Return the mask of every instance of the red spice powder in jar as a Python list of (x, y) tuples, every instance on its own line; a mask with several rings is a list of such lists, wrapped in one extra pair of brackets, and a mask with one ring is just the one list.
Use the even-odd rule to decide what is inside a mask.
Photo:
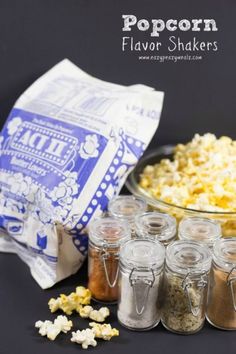
[(93, 298), (96, 300), (106, 302), (115, 302), (118, 298), (118, 270), (120, 245), (131, 237), (131, 234), (129, 226), (126, 222), (115, 219), (111, 217), (96, 219), (96, 220), (90, 223), (89, 232), (88, 270), (88, 287), (92, 293)]

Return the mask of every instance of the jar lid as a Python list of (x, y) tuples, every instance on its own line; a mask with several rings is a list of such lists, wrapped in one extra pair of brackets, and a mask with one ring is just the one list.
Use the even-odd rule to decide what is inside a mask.
[(163, 265), (165, 257), (165, 247), (158, 241), (153, 240), (149, 239), (133, 239), (126, 242), (121, 246), (120, 253), (120, 260), (123, 265), (131, 270), (135, 268), (150, 268), (154, 269), (159, 268)]
[(158, 240), (164, 244), (167, 244), (175, 238), (176, 234), (176, 220), (174, 217), (164, 213), (154, 212), (147, 212), (140, 215), (136, 216), (135, 221), (135, 231), (138, 237), (147, 237)]
[(131, 237), (130, 227), (127, 222), (123, 221), (110, 217), (101, 217), (90, 222), (88, 230), (89, 232), (89, 238), (95, 245), (100, 246), (104, 246), (112, 248), (113, 247), (119, 247), (121, 243), (127, 240)]
[(147, 208), (147, 204), (145, 200), (141, 198), (135, 196), (131, 196), (121, 195), (110, 200), (108, 204), (108, 210), (111, 215), (117, 218), (123, 219), (129, 221), (127, 222), (133, 221), (136, 215), (145, 212)]
[(172, 243), (168, 246), (166, 250), (166, 263), (169, 268), (175, 272), (185, 275), (192, 272), (195, 273), (199, 273), (210, 270), (211, 264), (211, 252), (209, 248), (200, 243), (194, 241), (186, 240), (177, 240)]
[(213, 249), (213, 259), (215, 263), (219, 266), (223, 268), (227, 271), (229, 271), (233, 268), (236, 267), (236, 238), (234, 237), (229, 237), (225, 238), (222, 238), (215, 242)]
[(201, 242), (208, 245), (213, 245), (214, 242), (221, 237), (222, 233), (221, 232), (221, 226), (218, 221), (206, 218), (198, 217), (187, 217), (182, 219), (179, 225), (179, 239), (186, 240), (191, 240)]

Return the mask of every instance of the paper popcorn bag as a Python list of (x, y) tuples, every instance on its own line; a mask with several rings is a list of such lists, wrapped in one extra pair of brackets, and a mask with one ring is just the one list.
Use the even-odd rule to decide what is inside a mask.
[(142, 85), (136, 85), (128, 87), (108, 83), (91, 77), (68, 60), (63, 60), (30, 86), (17, 101), (6, 122), (0, 136), (0, 250), (6, 252), (15, 252), (27, 263), (34, 278), (42, 288), (47, 288), (78, 270), (87, 253), (87, 242), (86, 227), (92, 218), (99, 215), (106, 209), (108, 201), (119, 192), (127, 176), (143, 153), (157, 129), (162, 108), (164, 94)]

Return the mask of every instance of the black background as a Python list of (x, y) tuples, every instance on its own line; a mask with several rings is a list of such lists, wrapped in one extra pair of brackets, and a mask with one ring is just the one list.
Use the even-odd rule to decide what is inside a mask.
[[(66, 57), (91, 74), (99, 78), (121, 84), (143, 83), (165, 91), (165, 101), (160, 126), (150, 146), (188, 140), (196, 133), (212, 132), (218, 135), (229, 135), (236, 139), (235, 122), (236, 113), (235, 92), (235, 63), (236, 57), (235, 32), (236, 4), (234, 0), (176, 1), (136, 0), (0, 0), (0, 120), (4, 122), (15, 100), (34, 80), (60, 60)], [(33, 353), (74, 353), (81, 351), (80, 347), (69, 342), (69, 336), (62, 336), (53, 343), (37, 335), (33, 325), (36, 320), (54, 318), (48, 313), (47, 302), (51, 296), (56, 296), (61, 292), (69, 292), (79, 283), (86, 283), (86, 266), (76, 275), (47, 291), (42, 291), (32, 279), (27, 268), (16, 256), (0, 255), (0, 354)], [(138, 54), (121, 51), (122, 29), (121, 14), (134, 14), (139, 18), (183, 19), (181, 18), (215, 18), (219, 32), (200, 33), (196, 36), (202, 40), (217, 41), (219, 48), (217, 52), (201, 53), (204, 60), (196, 62), (164, 62), (138, 61)], [(92, 350), (98, 353), (119, 352), (178, 353), (187, 354), (211, 353), (220, 354), (226, 351), (230, 354), (235, 353), (235, 333), (223, 332), (206, 325), (202, 332), (193, 336), (184, 337), (170, 334), (160, 326), (152, 331), (139, 334), (121, 329), (121, 337), (110, 343), (99, 343), (98, 348)], [(150, 40), (150, 33), (131, 32), (137, 39)], [(175, 33), (184, 41), (190, 40), (193, 36), (192, 32), (181, 33)], [(160, 40), (165, 44), (170, 34), (166, 31), (161, 33)], [(75, 326), (85, 328), (87, 323), (75, 318)], [(113, 313), (111, 324), (118, 326)], [(166, 55), (168, 51), (162, 50), (160, 54)]]
[[(236, 139), (235, 122), (236, 111), (235, 92), (236, 73), (235, 68), (236, 54), (235, 33), (236, 4), (234, 0), (207, 0), (203, 1), (183, 0), (80, 0), (0, 0), (0, 119), (4, 121), (16, 99), (32, 82), (56, 63), (67, 57), (87, 72), (99, 78), (121, 84), (145, 83), (165, 92), (165, 100), (161, 123), (152, 145), (188, 140), (196, 133), (212, 132), (218, 135), (229, 135)], [(160, 18), (166, 20), (170, 18), (178, 19), (207, 18), (215, 18), (219, 32), (200, 32), (196, 35), (199, 40), (218, 41), (218, 52), (202, 53), (203, 61), (184, 61), (176, 63), (170, 62), (140, 61), (137, 54), (130, 52), (121, 52), (122, 35), (134, 35), (136, 39), (151, 40), (150, 32), (122, 32), (122, 14), (134, 14), (139, 18)], [(180, 36), (183, 41), (189, 41), (193, 36), (193, 32), (173, 32), (163, 31), (159, 38), (165, 45), (170, 35)], [(168, 54), (166, 49), (159, 54)]]

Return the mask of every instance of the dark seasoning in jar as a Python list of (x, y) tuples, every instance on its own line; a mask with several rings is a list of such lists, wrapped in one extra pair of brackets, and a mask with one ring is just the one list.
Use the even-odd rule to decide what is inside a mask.
[(130, 232), (129, 225), (125, 222), (109, 217), (105, 217), (103, 218), (97, 219), (90, 224), (89, 231), (89, 240), (88, 263), (88, 287), (92, 293), (92, 295), (95, 300), (107, 302), (116, 302), (118, 298), (118, 269), (120, 245), (126, 240), (130, 239)]

